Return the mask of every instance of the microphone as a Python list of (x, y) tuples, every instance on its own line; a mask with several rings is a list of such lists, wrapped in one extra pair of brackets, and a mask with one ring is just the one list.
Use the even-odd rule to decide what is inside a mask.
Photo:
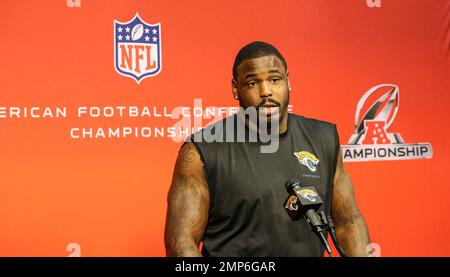
[(331, 249), (323, 233), (322, 222), (316, 211), (322, 206), (323, 202), (316, 190), (314, 186), (302, 187), (298, 179), (290, 179), (285, 184), (289, 195), (284, 204), (285, 209), (292, 220), (296, 220), (303, 216), (307, 222), (310, 229), (314, 231), (320, 238), (329, 255), (331, 255)]
[[(286, 182), (286, 188), (289, 196), (285, 202), (284, 205), (287, 212), (292, 219), (295, 220), (303, 216), (307, 213), (312, 217), (311, 219), (315, 222), (317, 222), (318, 216), (314, 216), (313, 213), (319, 209), (323, 203), (323, 202), (314, 187), (302, 187), (297, 179), (291, 179)], [(312, 213), (308, 211), (312, 209)]]

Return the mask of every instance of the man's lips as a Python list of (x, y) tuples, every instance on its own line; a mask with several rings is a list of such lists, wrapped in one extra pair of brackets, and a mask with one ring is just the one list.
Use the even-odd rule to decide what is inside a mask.
[(262, 101), (258, 106), (258, 108), (265, 108), (280, 107), (280, 103), (279, 103), (276, 101), (272, 99), (266, 99)]
[(278, 107), (278, 105), (270, 103), (266, 103), (268, 104), (265, 104), (259, 107), (268, 107), (266, 108), (274, 107)]

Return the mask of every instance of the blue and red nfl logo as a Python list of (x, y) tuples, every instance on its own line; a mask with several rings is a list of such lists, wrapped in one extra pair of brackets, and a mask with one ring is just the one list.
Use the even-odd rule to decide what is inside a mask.
[(135, 16), (132, 20), (125, 22), (114, 21), (114, 44), (115, 70), (120, 74), (124, 76), (133, 78), (138, 84), (145, 78), (157, 75), (161, 70), (162, 66), (161, 59), (161, 32), (160, 23), (152, 25), (147, 23), (140, 18), (137, 12)]

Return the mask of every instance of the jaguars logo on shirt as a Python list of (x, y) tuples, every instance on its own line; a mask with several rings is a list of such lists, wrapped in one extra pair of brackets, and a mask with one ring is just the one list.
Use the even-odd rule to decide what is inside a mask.
[(300, 163), (301, 164), (307, 167), (310, 171), (315, 172), (317, 168), (317, 164), (319, 163), (319, 159), (313, 154), (307, 151), (300, 151), (298, 152), (293, 152), (293, 153), (297, 158)]

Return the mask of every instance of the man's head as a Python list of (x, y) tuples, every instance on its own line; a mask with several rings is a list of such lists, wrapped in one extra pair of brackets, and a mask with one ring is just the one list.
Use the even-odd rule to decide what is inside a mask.
[[(289, 94), (290, 88), (286, 61), (278, 50), (273, 46), (267, 43), (255, 41), (243, 47), (237, 54), (233, 67), (232, 93), (235, 98), (239, 100), (240, 106), (244, 108), (251, 107), (259, 108), (262, 113), (267, 114), (268, 117), (273, 116), (277, 116), (281, 120), (286, 120), (287, 116), (287, 108), (289, 100)], [(273, 107), (279, 108), (278, 114)]]

